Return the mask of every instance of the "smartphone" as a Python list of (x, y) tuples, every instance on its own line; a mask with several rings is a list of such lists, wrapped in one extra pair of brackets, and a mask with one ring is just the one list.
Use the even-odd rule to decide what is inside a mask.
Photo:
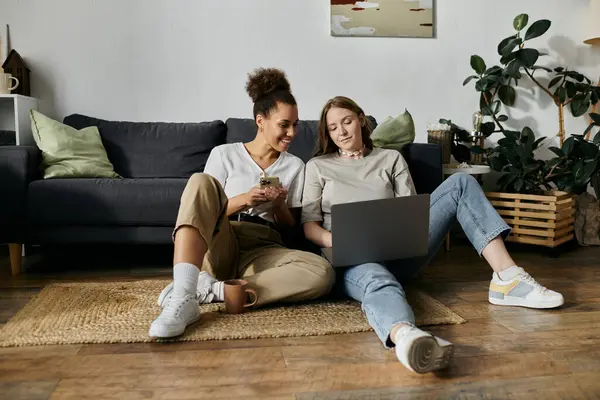
[(263, 189), (269, 187), (279, 187), (280, 182), (278, 177), (262, 177), (260, 180), (260, 188)]

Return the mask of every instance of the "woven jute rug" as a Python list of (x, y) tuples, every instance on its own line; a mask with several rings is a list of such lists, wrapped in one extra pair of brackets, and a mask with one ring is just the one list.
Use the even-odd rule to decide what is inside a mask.
[[(149, 324), (161, 311), (156, 303), (158, 295), (170, 280), (142, 280), (140, 281), (89, 283), (61, 283), (48, 285), (18, 312), (0, 331), (0, 347), (61, 344), (150, 342), (156, 340), (148, 336)], [(310, 336), (362, 332), (372, 330), (363, 315), (359, 303), (351, 300), (322, 300), (304, 304), (267, 307), (236, 315), (226, 314), (222, 302), (201, 306), (202, 320), (188, 327), (184, 335), (168, 341), (192, 341)], [(460, 324), (466, 321), (461, 317), (425, 293), (415, 290), (407, 292), (407, 297), (413, 308), (418, 325)]]

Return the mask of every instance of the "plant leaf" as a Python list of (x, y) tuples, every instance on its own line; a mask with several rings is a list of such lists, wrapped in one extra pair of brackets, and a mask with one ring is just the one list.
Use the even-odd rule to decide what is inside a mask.
[(554, 78), (549, 82), (548, 88), (550, 88), (552, 87), (562, 80), (563, 78), (562, 76), (558, 76)]
[(597, 146), (590, 142), (586, 140), (582, 140), (582, 143), (583, 153), (586, 159), (595, 159), (598, 154), (598, 146)]
[(524, 166), (528, 164), (528, 160), (530, 159), (528, 151), (524, 146), (519, 146), (514, 149), (519, 157), (520, 164)]
[(579, 117), (585, 114), (587, 111), (589, 107), (589, 103), (585, 102), (585, 98), (586, 97), (581, 94), (579, 94), (574, 97), (572, 102), (571, 103), (571, 111), (574, 117)]
[(458, 145), (453, 149), (452, 154), (456, 160), (460, 163), (461, 162), (466, 162), (470, 161), (471, 156), (470, 155), (470, 149), (467, 147), (463, 145)]
[(504, 39), (499, 43), (497, 47), (497, 51), (499, 55), (502, 55), (502, 49), (512, 40), (516, 38), (516, 35), (512, 35)]
[(508, 116), (506, 115), (501, 115), (497, 117), (497, 120), (501, 122), (504, 122), (508, 121)]
[(504, 174), (498, 179), (497, 184), (504, 188), (518, 178), (518, 176), (513, 174), (507, 173), (505, 174)]
[(502, 57), (500, 61), (501, 63), (501, 64), (505, 65), (514, 60), (516, 57), (517, 52), (512, 52)]
[(535, 65), (539, 57), (539, 51), (535, 49), (528, 48), (522, 49), (517, 52), (516, 59), (524, 66), (529, 68)]
[(485, 115), (494, 115), (498, 113), (500, 111), (501, 103), (499, 100), (495, 100), (491, 105), (482, 109), (482, 113)]
[[(552, 71), (551, 69), (543, 66), (534, 66), (530, 69), (535, 70), (541, 69), (544, 70), (549, 73), (553, 72)], [(540, 53), (540, 57), (542, 54), (543, 53)]]
[(597, 145), (600, 144), (600, 131), (594, 136), (593, 141), (593, 143)]
[[(521, 74), (519, 70), (520, 69), (522, 65), (519, 59), (515, 58), (514, 60), (510, 62), (506, 69), (506, 74), (515, 79), (517, 79), (521, 78)], [(519, 52), (515, 53), (516, 54)]]
[(583, 133), (584, 136), (588, 134), (588, 132), (590, 132), (593, 128), (595, 125), (594, 123), (590, 123)]
[(593, 121), (595, 125), (600, 126), (600, 114), (595, 113), (591, 113), (590, 116), (590, 117)]
[(483, 73), (486, 75), (499, 75), (501, 74), (503, 70), (502, 67), (498, 66), (493, 66), (489, 68)]
[(472, 55), (471, 58), (470, 62), (471, 66), (477, 73), (477, 74), (482, 75), (486, 69), (486, 65), (484, 61), (480, 56), (476, 55)]
[(537, 139), (536, 139), (533, 145), (533, 150), (537, 149), (540, 143), (542, 143), (546, 138), (547, 137), (542, 137)]
[(495, 100), (491, 107), (494, 115), (498, 113), (500, 110), (501, 106), (501, 102), (499, 100)]
[(494, 131), (496, 127), (494, 122), (485, 122), (487, 123), (483, 123), (480, 128), (481, 132), (482, 133), (487, 136), (491, 135)]
[(531, 164), (527, 166), (526, 165), (524, 172), (525, 174), (529, 174), (535, 171), (539, 170), (540, 166), (539, 164)]
[(560, 157), (564, 157), (565, 155), (565, 154), (562, 149), (561, 149), (557, 147), (550, 147), (549, 150), (556, 154), (556, 155)]
[(515, 30), (520, 31), (525, 28), (526, 25), (527, 27), (529, 15), (524, 13), (522, 14), (517, 15), (513, 21), (513, 26)]
[(584, 160), (582, 159), (580, 159), (575, 165), (573, 169), (573, 176), (576, 178), (574, 179), (579, 179), (583, 176), (584, 172)]
[(505, 164), (501, 158), (502, 157), (489, 157), (488, 159), (488, 163), (493, 170), (498, 171), (502, 171), (503, 168)]
[(525, 36), (525, 40), (530, 40), (538, 37), (542, 35), (547, 32), (551, 25), (551, 22), (548, 20), (540, 20), (533, 23), (527, 30)]
[(514, 183), (514, 187), (517, 192), (520, 192), (523, 187), (524, 183), (523, 179), (522, 178), (518, 178)]
[(516, 145), (513, 140), (512, 140), (509, 138), (503, 138), (498, 141), (498, 145), (508, 148), (512, 148), (516, 147)]
[(565, 86), (567, 90), (567, 94), (568, 98), (572, 98), (576, 95), (577, 91), (577, 87), (576, 86), (573, 82), (569, 81), (567, 81), (565, 85)]
[(500, 87), (498, 94), (499, 97), (502, 102), (503, 103), (508, 106), (513, 106), (515, 102), (516, 98), (516, 92), (513, 87), (505, 85), (504, 85)]
[(485, 154), (485, 150), (482, 147), (478, 146), (473, 146), (471, 149), (471, 151), (472, 153), (477, 155), (481, 154)]
[(521, 132), (517, 131), (504, 131), (504, 135), (509, 139), (513, 141), (517, 141), (519, 139)]
[(527, 142), (531, 142), (533, 145), (535, 135), (532, 129), (528, 127), (523, 128), (523, 129), (521, 133), (522, 137), (526, 139)]
[(486, 78), (482, 78), (476, 82), (475, 89), (480, 92), (484, 92), (488, 91), (488, 82)]
[(467, 77), (463, 83), (463, 86), (465, 86), (473, 79), (479, 78), (478, 77), (477, 75), (473, 75), (468, 77)]
[(569, 137), (563, 144), (562, 149), (564, 153), (567, 157), (570, 155), (573, 150), (575, 146), (575, 138), (571, 137)]
[(598, 164), (598, 160), (593, 160), (593, 161), (586, 163), (585, 167), (584, 168), (584, 176), (585, 180), (589, 179), (592, 175), (594, 172), (595, 174)]
[(503, 56), (507, 56), (508, 55), (518, 46), (522, 43), (522, 39), (521, 38), (517, 38), (515, 37), (510, 40), (506, 43), (503, 45), (505, 46), (500, 49), (499, 50), (499, 54)]
[(557, 157), (550, 159), (547, 163), (547, 167), (550, 168), (552, 168), (560, 163), (564, 159)]

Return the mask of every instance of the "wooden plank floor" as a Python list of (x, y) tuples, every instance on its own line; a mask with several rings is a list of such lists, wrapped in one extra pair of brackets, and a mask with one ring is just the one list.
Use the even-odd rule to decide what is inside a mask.
[[(600, 248), (578, 248), (553, 259), (531, 247), (513, 249), (517, 261), (542, 283), (563, 293), (567, 302), (561, 309), (545, 311), (493, 306), (487, 302), (487, 289), (491, 273), (485, 263), (467, 245), (457, 244), (450, 253), (441, 252), (417, 283), (469, 321), (463, 325), (430, 327), (432, 331), (456, 344), (456, 355), (449, 369), (441, 373), (420, 375), (412, 374), (396, 361), (394, 352), (383, 348), (374, 333), (320, 337), (157, 344), (75, 345), (0, 349), (0, 399), (212, 399), (447, 399), (600, 399)], [(148, 278), (170, 276), (170, 248), (129, 248), (109, 249), (92, 247), (75, 253), (70, 249), (57, 249), (27, 258), (28, 272), (17, 278), (10, 277), (6, 251), (0, 254), (0, 325), (4, 324), (34, 295), (49, 282)], [(115, 255), (121, 250), (126, 251), (124, 256)]]

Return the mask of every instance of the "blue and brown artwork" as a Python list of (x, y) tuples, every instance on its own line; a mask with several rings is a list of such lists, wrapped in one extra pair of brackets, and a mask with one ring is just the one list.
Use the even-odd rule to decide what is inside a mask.
[(362, 36), (385, 37), (433, 37), (434, 5), (434, 0), (422, 0), (418, 1), (408, 0), (375, 0), (371, 1), (341, 0), (330, 0), (331, 8), (331, 36)]

